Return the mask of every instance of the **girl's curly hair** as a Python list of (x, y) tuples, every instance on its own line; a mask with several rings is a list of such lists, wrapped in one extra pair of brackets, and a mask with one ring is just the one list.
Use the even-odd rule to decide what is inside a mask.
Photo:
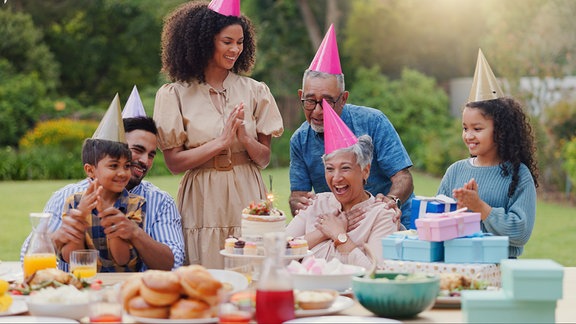
[[(511, 98), (507, 97), (490, 100), (466, 103), (466, 107), (480, 109), (483, 116), (492, 119), (494, 124), (494, 131), (493, 135), (494, 141), (497, 145), (498, 154), (501, 160), (500, 166), (503, 176), (507, 176), (511, 173), (513, 178), (508, 191), (509, 198), (513, 195), (519, 181), (519, 170), (521, 163), (525, 164), (529, 169), (536, 187), (538, 187), (538, 169), (535, 157), (535, 141), (533, 131), (528, 119), (519, 102)], [(512, 169), (506, 168), (506, 162), (511, 163)]]
[(191, 1), (180, 6), (165, 18), (162, 34), (161, 44), (162, 56), (162, 71), (167, 74), (171, 81), (179, 81), (188, 82), (194, 80), (205, 83), (204, 70), (215, 51), (214, 37), (225, 27), (237, 24), (243, 28), (243, 50), (232, 69), (234, 73), (249, 73), (254, 65), (256, 48), (253, 24), (249, 19), (243, 15), (239, 17), (222, 15), (208, 8), (206, 3)]

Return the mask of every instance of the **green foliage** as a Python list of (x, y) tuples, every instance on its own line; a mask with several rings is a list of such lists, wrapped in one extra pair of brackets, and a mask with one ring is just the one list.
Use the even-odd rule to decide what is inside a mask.
[(31, 149), (36, 147), (57, 148), (62, 148), (66, 150), (80, 152), (79, 148), (81, 148), (84, 139), (91, 137), (98, 126), (98, 122), (94, 121), (90, 121), (66, 119), (59, 119), (55, 120), (50, 120), (37, 124), (35, 128), (27, 133), (20, 141), (20, 149)]
[(567, 143), (566, 144), (563, 149), (564, 167), (572, 183), (576, 185), (576, 137), (573, 137), (572, 140)]
[(290, 160), (290, 139), (294, 131), (290, 130), (285, 130), (282, 136), (278, 138), (273, 138), (271, 146), (272, 151), (271, 154), (271, 160), (269, 164), (270, 169), (271, 168), (285, 167), (289, 166)]
[(39, 1), (23, 0), (18, 6), (21, 10), (33, 12), (35, 21), (45, 32), (45, 37), (61, 66), (61, 85), (59, 89), (61, 94), (75, 98), (85, 105), (95, 104), (101, 101), (108, 102), (115, 92), (129, 94), (133, 85), (156, 84), (160, 65), (160, 37), (163, 15), (170, 7), (184, 1), (163, 1), (107, 0), (75, 1), (47, 0)]
[(436, 174), (442, 174), (447, 166), (455, 160), (451, 160), (459, 151), (450, 153), (454, 148), (455, 140), (447, 140), (457, 135), (459, 139), (460, 131), (453, 132), (451, 127), (452, 121), (448, 109), (448, 98), (444, 91), (436, 85), (435, 80), (416, 71), (408, 69), (403, 70), (400, 79), (392, 81), (380, 73), (378, 66), (370, 69), (359, 68), (355, 76), (356, 81), (350, 91), (350, 102), (352, 103), (379, 109), (385, 113), (396, 129), (416, 168)]
[(3, 157), (0, 161), (0, 180), (23, 180), (46, 179), (77, 179), (85, 177), (79, 152), (72, 152), (61, 148), (47, 147), (35, 147), (31, 149), (23, 151), (17, 151), (9, 147), (3, 149), (2, 155)]
[(29, 14), (25, 13), (14, 12), (9, 9), (0, 9), (0, 33), (2, 40), (0, 43), (0, 60), (5, 60), (10, 67), (10, 71), (5, 70), (0, 73), (3, 77), (0, 80), (0, 84), (4, 83), (3, 80), (13, 74), (21, 74), (41, 80), (45, 88), (49, 90), (54, 90), (57, 84), (57, 80), (59, 75), (59, 68), (49, 48), (42, 38), (42, 34), (38, 28), (33, 24), (32, 18)]
[(49, 102), (46, 98), (50, 91), (54, 89), (57, 82), (57, 72), (58, 68), (48, 48), (41, 40), (41, 33), (33, 25), (29, 15), (21, 13), (15, 13), (8, 9), (0, 11), (0, 34), (2, 38), (0, 46), (0, 146), (16, 145), (19, 139), (28, 129), (32, 127), (41, 114), (49, 109)]
[(255, 67), (252, 74), (254, 78), (265, 82), (276, 96), (294, 96), (297, 90), (301, 85), (302, 75), (314, 55), (315, 50), (308, 46), (307, 32), (302, 23), (295, 23), (302, 20), (296, 1), (254, 0), (242, 2), (244, 14), (250, 17), (256, 29), (257, 43), (258, 50)]
[(340, 51), (350, 58), (350, 65), (355, 68), (361, 67), (379, 66), (382, 73), (394, 78), (399, 77), (405, 67), (417, 70), (427, 75), (432, 75), (442, 82), (454, 77), (468, 76), (472, 73), (480, 40), (486, 34), (484, 17), (494, 12), (484, 10), (485, 5), (480, 1), (445, 0), (421, 1), (391, 0), (387, 1), (375, 0), (366, 0), (362, 1), (353, 1), (347, 14), (346, 27), (343, 31), (345, 41), (341, 43)]

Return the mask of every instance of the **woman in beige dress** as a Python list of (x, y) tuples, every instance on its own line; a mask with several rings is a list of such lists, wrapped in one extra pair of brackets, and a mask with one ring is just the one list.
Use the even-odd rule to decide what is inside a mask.
[(162, 60), (163, 70), (173, 83), (163, 85), (157, 92), (154, 110), (154, 119), (157, 123), (159, 144), (171, 173), (185, 172), (180, 184), (178, 194), (178, 207), (183, 219), (184, 235), (187, 251), (187, 263), (200, 264), (210, 268), (223, 268), (223, 257), (218, 253), (223, 248), (225, 239), (230, 236), (240, 236), (241, 212), (250, 202), (266, 199), (266, 190), (260, 170), (268, 165), (270, 158), (270, 144), (272, 136), (279, 137), (283, 131), (282, 119), (275, 101), (269, 89), (265, 84), (239, 74), (249, 72), (254, 64), (255, 48), (254, 32), (250, 20), (242, 15), (223, 15), (201, 2), (189, 2), (179, 7), (166, 18), (162, 36)]

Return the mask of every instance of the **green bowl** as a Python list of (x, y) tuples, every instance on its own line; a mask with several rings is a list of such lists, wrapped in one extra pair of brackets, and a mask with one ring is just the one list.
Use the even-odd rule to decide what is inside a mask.
[[(410, 274), (402, 273), (389, 273), (377, 272), (374, 279), (366, 277), (352, 277), (352, 286), (353, 292), (356, 298), (361, 305), (378, 316), (383, 317), (390, 317), (401, 318), (412, 317), (432, 306), (437, 298), (440, 288), (440, 281), (439, 277), (432, 275), (423, 275), (420, 277), (405, 281), (401, 280), (393, 280), (399, 274), (408, 276)], [(383, 280), (378, 278), (386, 278), (391, 280)]]

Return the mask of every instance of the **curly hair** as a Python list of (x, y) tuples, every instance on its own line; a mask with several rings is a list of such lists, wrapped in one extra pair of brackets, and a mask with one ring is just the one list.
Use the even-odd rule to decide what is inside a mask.
[[(513, 195), (519, 182), (519, 170), (522, 163), (526, 165), (529, 169), (536, 187), (538, 187), (538, 180), (539, 174), (535, 154), (535, 140), (532, 128), (519, 102), (511, 98), (506, 97), (490, 100), (466, 103), (466, 107), (480, 109), (483, 116), (492, 119), (494, 124), (494, 131), (493, 135), (494, 141), (497, 145), (498, 154), (501, 160), (500, 166), (503, 176), (507, 176), (511, 173), (513, 178), (508, 191), (509, 198)], [(509, 162), (512, 170), (506, 167), (506, 162)]]
[(204, 70), (215, 51), (214, 38), (224, 28), (231, 25), (240, 25), (243, 30), (243, 49), (231, 71), (238, 74), (250, 72), (254, 64), (256, 47), (254, 29), (250, 20), (244, 16), (224, 16), (208, 8), (207, 3), (192, 1), (182, 5), (177, 8), (165, 18), (162, 34), (161, 45), (162, 72), (166, 73), (172, 82), (177, 81), (188, 82), (194, 80), (205, 84)]

